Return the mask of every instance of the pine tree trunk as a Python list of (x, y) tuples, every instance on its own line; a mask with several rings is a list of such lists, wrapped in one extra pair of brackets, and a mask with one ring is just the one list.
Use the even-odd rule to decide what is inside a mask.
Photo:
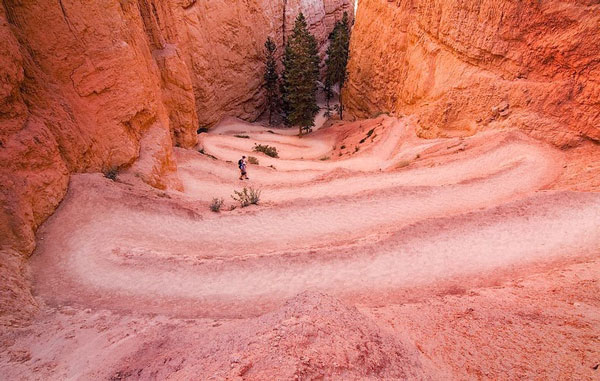
[(270, 127), (273, 115), (273, 97), (269, 97), (269, 125)]
[(303, 127), (301, 126), (299, 126), (299, 137), (302, 137), (303, 133)]
[(343, 120), (343, 111), (342, 94), (342, 88), (340, 85), (339, 100), (339, 112), (340, 120)]

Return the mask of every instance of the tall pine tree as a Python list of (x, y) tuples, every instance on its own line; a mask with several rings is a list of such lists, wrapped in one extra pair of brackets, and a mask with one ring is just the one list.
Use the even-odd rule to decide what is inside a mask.
[[(348, 15), (345, 11), (342, 20), (337, 22), (333, 30), (329, 36), (330, 44), (327, 50), (326, 68), (326, 81), (331, 87), (335, 84), (339, 84), (339, 110), (340, 120), (343, 116), (342, 90), (347, 77), (347, 66), (349, 54), (350, 30)], [(331, 93), (326, 93), (327, 101), (331, 98)]]
[(276, 69), (276, 62), (274, 54), (276, 49), (276, 45), (272, 39), (268, 37), (265, 43), (266, 54), (265, 71), (264, 76), (265, 86), (267, 93), (267, 105), (269, 112), (269, 124), (272, 124), (272, 115), (276, 108), (277, 104), (277, 89), (278, 75)]
[(314, 118), (319, 109), (316, 98), (318, 88), (319, 68), (318, 46), (315, 38), (309, 33), (304, 15), (300, 13), (296, 19), (294, 29), (286, 44), (283, 64), (285, 69), (282, 75), (283, 107), (286, 114), (286, 124), (298, 126), (300, 137), (304, 130), (314, 126)]

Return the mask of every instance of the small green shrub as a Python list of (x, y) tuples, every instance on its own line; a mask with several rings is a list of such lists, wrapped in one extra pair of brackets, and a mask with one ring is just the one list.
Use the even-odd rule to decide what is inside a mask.
[(312, 132), (312, 127), (307, 126), (303, 126), (305, 127), (302, 127), (303, 133), (307, 133), (305, 134)]
[(359, 151), (360, 148), (357, 146), (355, 146), (355, 152), (354, 150), (355, 153)]
[(197, 129), (197, 132), (198, 134), (202, 133), (206, 133), (210, 130), (206, 127), (201, 127)]
[(326, 161), (330, 159), (330, 157), (328, 156), (324, 156), (319, 159), (322, 161)]
[(342, 150), (346, 148), (346, 147), (347, 146), (343, 145), (339, 148)]
[(245, 135), (235, 134), (234, 137), (245, 139), (249, 139), (251, 137), (247, 135)]
[(259, 165), (259, 161), (256, 157), (252, 156), (249, 156), (248, 159), (248, 161), (250, 164)]
[(113, 181), (116, 181), (118, 175), (118, 171), (116, 168), (112, 168), (105, 172), (104, 173), (104, 177), (105, 177)]
[(374, 132), (375, 129), (374, 128), (368, 131), (366, 136), (367, 138), (371, 136)]
[(234, 195), (231, 195), (232, 199), (240, 203), (241, 207), (245, 207), (254, 204), (258, 204), (259, 200), (260, 200), (261, 190), (255, 189), (251, 187), (249, 188), (244, 187), (242, 191), (238, 191), (234, 190)]
[(255, 144), (254, 148), (253, 146), (253, 151), (257, 152), (261, 152), (269, 156), (275, 158), (279, 158), (278, 153), (276, 147), (270, 146), (269, 145)]
[(359, 141), (359, 144), (361, 144), (365, 142), (367, 138), (366, 137), (362, 139)]
[(220, 212), (221, 207), (222, 207), (224, 202), (223, 198), (213, 198), (210, 204), (210, 210), (216, 213)]

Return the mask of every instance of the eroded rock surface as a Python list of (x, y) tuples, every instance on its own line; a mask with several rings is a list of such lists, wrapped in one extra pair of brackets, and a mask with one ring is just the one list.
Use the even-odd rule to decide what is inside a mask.
[[(209, 331), (193, 332), (173, 329), (166, 339), (150, 342), (118, 363), (113, 375), (136, 379), (151, 377), (185, 379), (209, 375), (217, 379), (235, 379), (239, 377), (250, 380), (281, 379), (371, 379), (409, 379), (430, 380), (435, 371), (413, 344), (403, 342), (399, 337), (390, 335), (354, 307), (348, 307), (337, 299), (319, 292), (305, 292), (285, 302), (284, 306), (277, 310), (254, 319), (242, 320), (240, 324), (222, 327), (216, 335)], [(184, 359), (208, 359), (188, 365)], [(174, 359), (166, 365), (163, 358)], [(195, 345), (199, 342), (206, 342), (206, 345)]]
[(465, 135), (487, 127), (518, 127), (532, 135), (560, 146), (570, 146), (587, 139), (600, 140), (600, 60), (600, 42), (597, 37), (600, 31), (600, 3), (587, 0), (530, 2), (524, 1), (460, 0), (425, 0), (405, 1), (361, 0), (351, 43), (347, 105), (357, 116), (367, 116), (380, 112), (415, 114), (419, 116), (420, 135), (427, 137)]
[[(282, 44), (284, 11), (283, 3), (261, 0), (245, 2), (128, 0), (119, 2), (62, 0), (54, 2), (3, 0), (0, 9), (0, 124), (0, 263), (11, 263), (14, 253), (30, 254), (35, 246), (35, 230), (55, 209), (66, 193), (71, 172), (119, 172), (134, 176), (155, 187), (181, 189), (171, 146), (190, 148), (197, 144), (196, 128), (212, 124), (226, 114), (253, 119), (261, 113), (264, 93), (261, 87), (262, 51), (266, 35), (272, 35)], [(299, 10), (307, 12), (310, 27), (323, 43), (328, 32), (344, 10), (351, 11), (351, 2), (347, 0), (316, 1), (290, 0), (286, 6), (285, 19), (289, 29)], [(8, 292), (13, 287), (2, 281), (2, 292)]]
[[(174, 148), (184, 192), (161, 190), (133, 182), (122, 173), (115, 182), (96, 174), (74, 174), (60, 208), (38, 229), (36, 251), (29, 262), (35, 298), (40, 307), (30, 326), (0, 328), (0, 373), (8, 379), (246, 379), (536, 379), (596, 379), (600, 349), (600, 274), (599, 257), (600, 193), (551, 189), (557, 179), (567, 190), (571, 164), (576, 172), (581, 164), (567, 153), (535, 140), (520, 131), (485, 131), (469, 138), (416, 138), (411, 118), (382, 117), (350, 123), (332, 122), (299, 139), (291, 129), (273, 130), (230, 118), (200, 137), (204, 152)], [(240, 209), (228, 195), (247, 185), (263, 190), (259, 204)], [(228, 160), (241, 154), (257, 156), (261, 165), (249, 164), (250, 180), (237, 180), (237, 167)], [(256, 142), (277, 147), (279, 159), (251, 151)], [(213, 197), (222, 197), (226, 203), (218, 214), (208, 208)], [(133, 166), (147, 163), (144, 157)]]

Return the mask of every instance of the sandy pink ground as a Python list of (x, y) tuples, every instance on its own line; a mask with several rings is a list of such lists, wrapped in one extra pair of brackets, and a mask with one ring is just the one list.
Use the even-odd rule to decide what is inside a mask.
[[(549, 190), (564, 175), (565, 155), (513, 131), (491, 131), (465, 139), (418, 140), (409, 121), (380, 116), (374, 120), (327, 126), (304, 138), (231, 120), (200, 137), (205, 155), (191, 151), (176, 151), (185, 192), (156, 192), (127, 177), (115, 183), (96, 175), (75, 175), (65, 202), (39, 231), (38, 248), (31, 261), (36, 295), (43, 308), (34, 325), (2, 333), (1, 369), (11, 378), (49, 378), (187, 378), (308, 379), (318, 377), (345, 379), (384, 378), (438, 379), (443, 378), (500, 379), (534, 378), (587, 379), (598, 377), (600, 321), (599, 255), (600, 241), (600, 194)], [(260, 206), (210, 213), (207, 203), (214, 197), (223, 197), (229, 209), (231, 191), (249, 185), (263, 189)], [(250, 181), (237, 181), (236, 159), (242, 154), (257, 156), (261, 165), (249, 167)], [(270, 158), (251, 151), (254, 142), (277, 146), (281, 158)], [(243, 132), (251, 139), (234, 137)]]

